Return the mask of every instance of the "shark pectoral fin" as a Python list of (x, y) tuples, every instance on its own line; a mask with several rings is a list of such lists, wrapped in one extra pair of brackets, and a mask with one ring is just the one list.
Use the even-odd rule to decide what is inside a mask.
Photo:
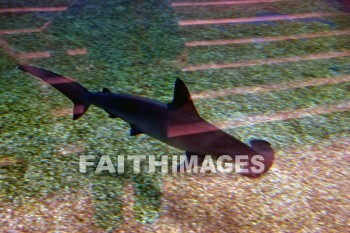
[(111, 91), (107, 88), (103, 88), (102, 91), (102, 93), (110, 93)]
[(131, 129), (130, 130), (130, 136), (134, 136), (144, 133), (140, 130), (135, 126), (131, 124), (130, 125)]
[(177, 172), (184, 172), (198, 166), (201, 166), (204, 160), (205, 156), (199, 156), (192, 152), (187, 152), (186, 150), (186, 157), (184, 161), (177, 166)]
[(116, 118), (119, 117), (110, 112), (105, 110), (109, 115), (108, 117), (111, 118)]

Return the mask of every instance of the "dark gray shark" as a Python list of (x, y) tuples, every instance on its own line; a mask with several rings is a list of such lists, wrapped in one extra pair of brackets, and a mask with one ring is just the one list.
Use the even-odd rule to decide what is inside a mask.
[[(39, 78), (52, 86), (61, 92), (74, 102), (73, 115), (73, 119), (76, 120), (86, 112), (90, 105), (98, 106), (107, 112), (111, 118), (119, 117), (131, 125), (130, 135), (133, 136), (144, 133), (174, 147), (186, 151), (187, 163), (191, 158), (191, 156), (196, 155), (203, 159), (205, 155), (219, 156), (224, 155), (229, 155), (234, 162), (237, 155), (248, 155), (248, 161), (245, 172), (241, 172), (241, 174), (252, 178), (257, 177), (266, 172), (272, 166), (274, 158), (274, 152), (269, 143), (263, 140), (251, 140), (249, 146), (201, 118), (198, 113), (193, 103), (189, 92), (183, 81), (178, 78), (175, 83), (174, 95), (172, 103), (165, 104), (158, 101), (134, 95), (113, 93), (105, 87), (102, 92), (92, 93), (73, 80), (49, 71), (30, 66), (22, 65), (17, 68)], [(260, 172), (254, 172), (257, 168), (252, 159), (256, 155), (261, 155), (263, 159), (260, 161), (263, 166)]]

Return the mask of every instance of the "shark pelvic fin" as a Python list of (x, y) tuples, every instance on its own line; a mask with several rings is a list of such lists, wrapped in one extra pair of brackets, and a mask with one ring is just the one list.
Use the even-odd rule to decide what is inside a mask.
[(167, 107), (178, 109), (180, 109), (198, 117), (199, 117), (199, 115), (195, 107), (190, 94), (185, 84), (181, 79), (177, 78), (175, 84), (173, 101), (167, 105), (169, 106)]
[(107, 88), (103, 88), (102, 91), (104, 93), (110, 93), (111, 91)]
[(134, 136), (144, 133), (140, 130), (135, 126), (131, 124), (130, 125), (131, 129), (130, 130), (130, 136)]

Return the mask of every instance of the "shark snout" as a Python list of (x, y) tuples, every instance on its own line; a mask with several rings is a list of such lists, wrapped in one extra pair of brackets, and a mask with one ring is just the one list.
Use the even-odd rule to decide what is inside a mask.
[[(258, 153), (255, 155), (250, 156), (248, 163), (249, 164), (247, 168), (248, 172), (240, 174), (247, 176), (251, 178), (257, 178), (268, 171), (272, 166), (273, 164), (275, 155), (270, 143), (264, 140), (250, 140), (250, 145), (252, 149)], [(254, 159), (255, 156), (260, 156), (255, 158)]]

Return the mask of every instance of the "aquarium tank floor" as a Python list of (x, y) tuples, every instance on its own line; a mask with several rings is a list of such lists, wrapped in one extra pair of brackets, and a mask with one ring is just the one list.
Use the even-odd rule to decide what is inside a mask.
[[(350, 149), (349, 127), (350, 117), (350, 17), (341, 1), (323, 0), (260, 0), (238, 1), (180, 0), (165, 1), (117, 0), (70, 0), (8, 1), (0, 0), (0, 228), (0, 232), (228, 232), (232, 233), (275, 232), (312, 232), (325, 233), (350, 232), (350, 181), (349, 177)], [(119, 119), (110, 119), (106, 113), (92, 106), (80, 120), (72, 121), (72, 103), (57, 91), (15, 68), (17, 64), (30, 64), (72, 77), (91, 91), (100, 91), (105, 87), (117, 92), (144, 96), (164, 102), (171, 102), (175, 78), (181, 78), (187, 84), (199, 114), (205, 119), (245, 142), (253, 138), (261, 138), (270, 142), (277, 153), (275, 162), (269, 173), (258, 179), (251, 179), (234, 174), (211, 173), (151, 174), (144, 172), (134, 175), (128, 162), (125, 174), (95, 174), (91, 168), (86, 174), (79, 173), (79, 155), (103, 156), (132, 155), (180, 155), (184, 153), (145, 135), (130, 137), (128, 124)]]

